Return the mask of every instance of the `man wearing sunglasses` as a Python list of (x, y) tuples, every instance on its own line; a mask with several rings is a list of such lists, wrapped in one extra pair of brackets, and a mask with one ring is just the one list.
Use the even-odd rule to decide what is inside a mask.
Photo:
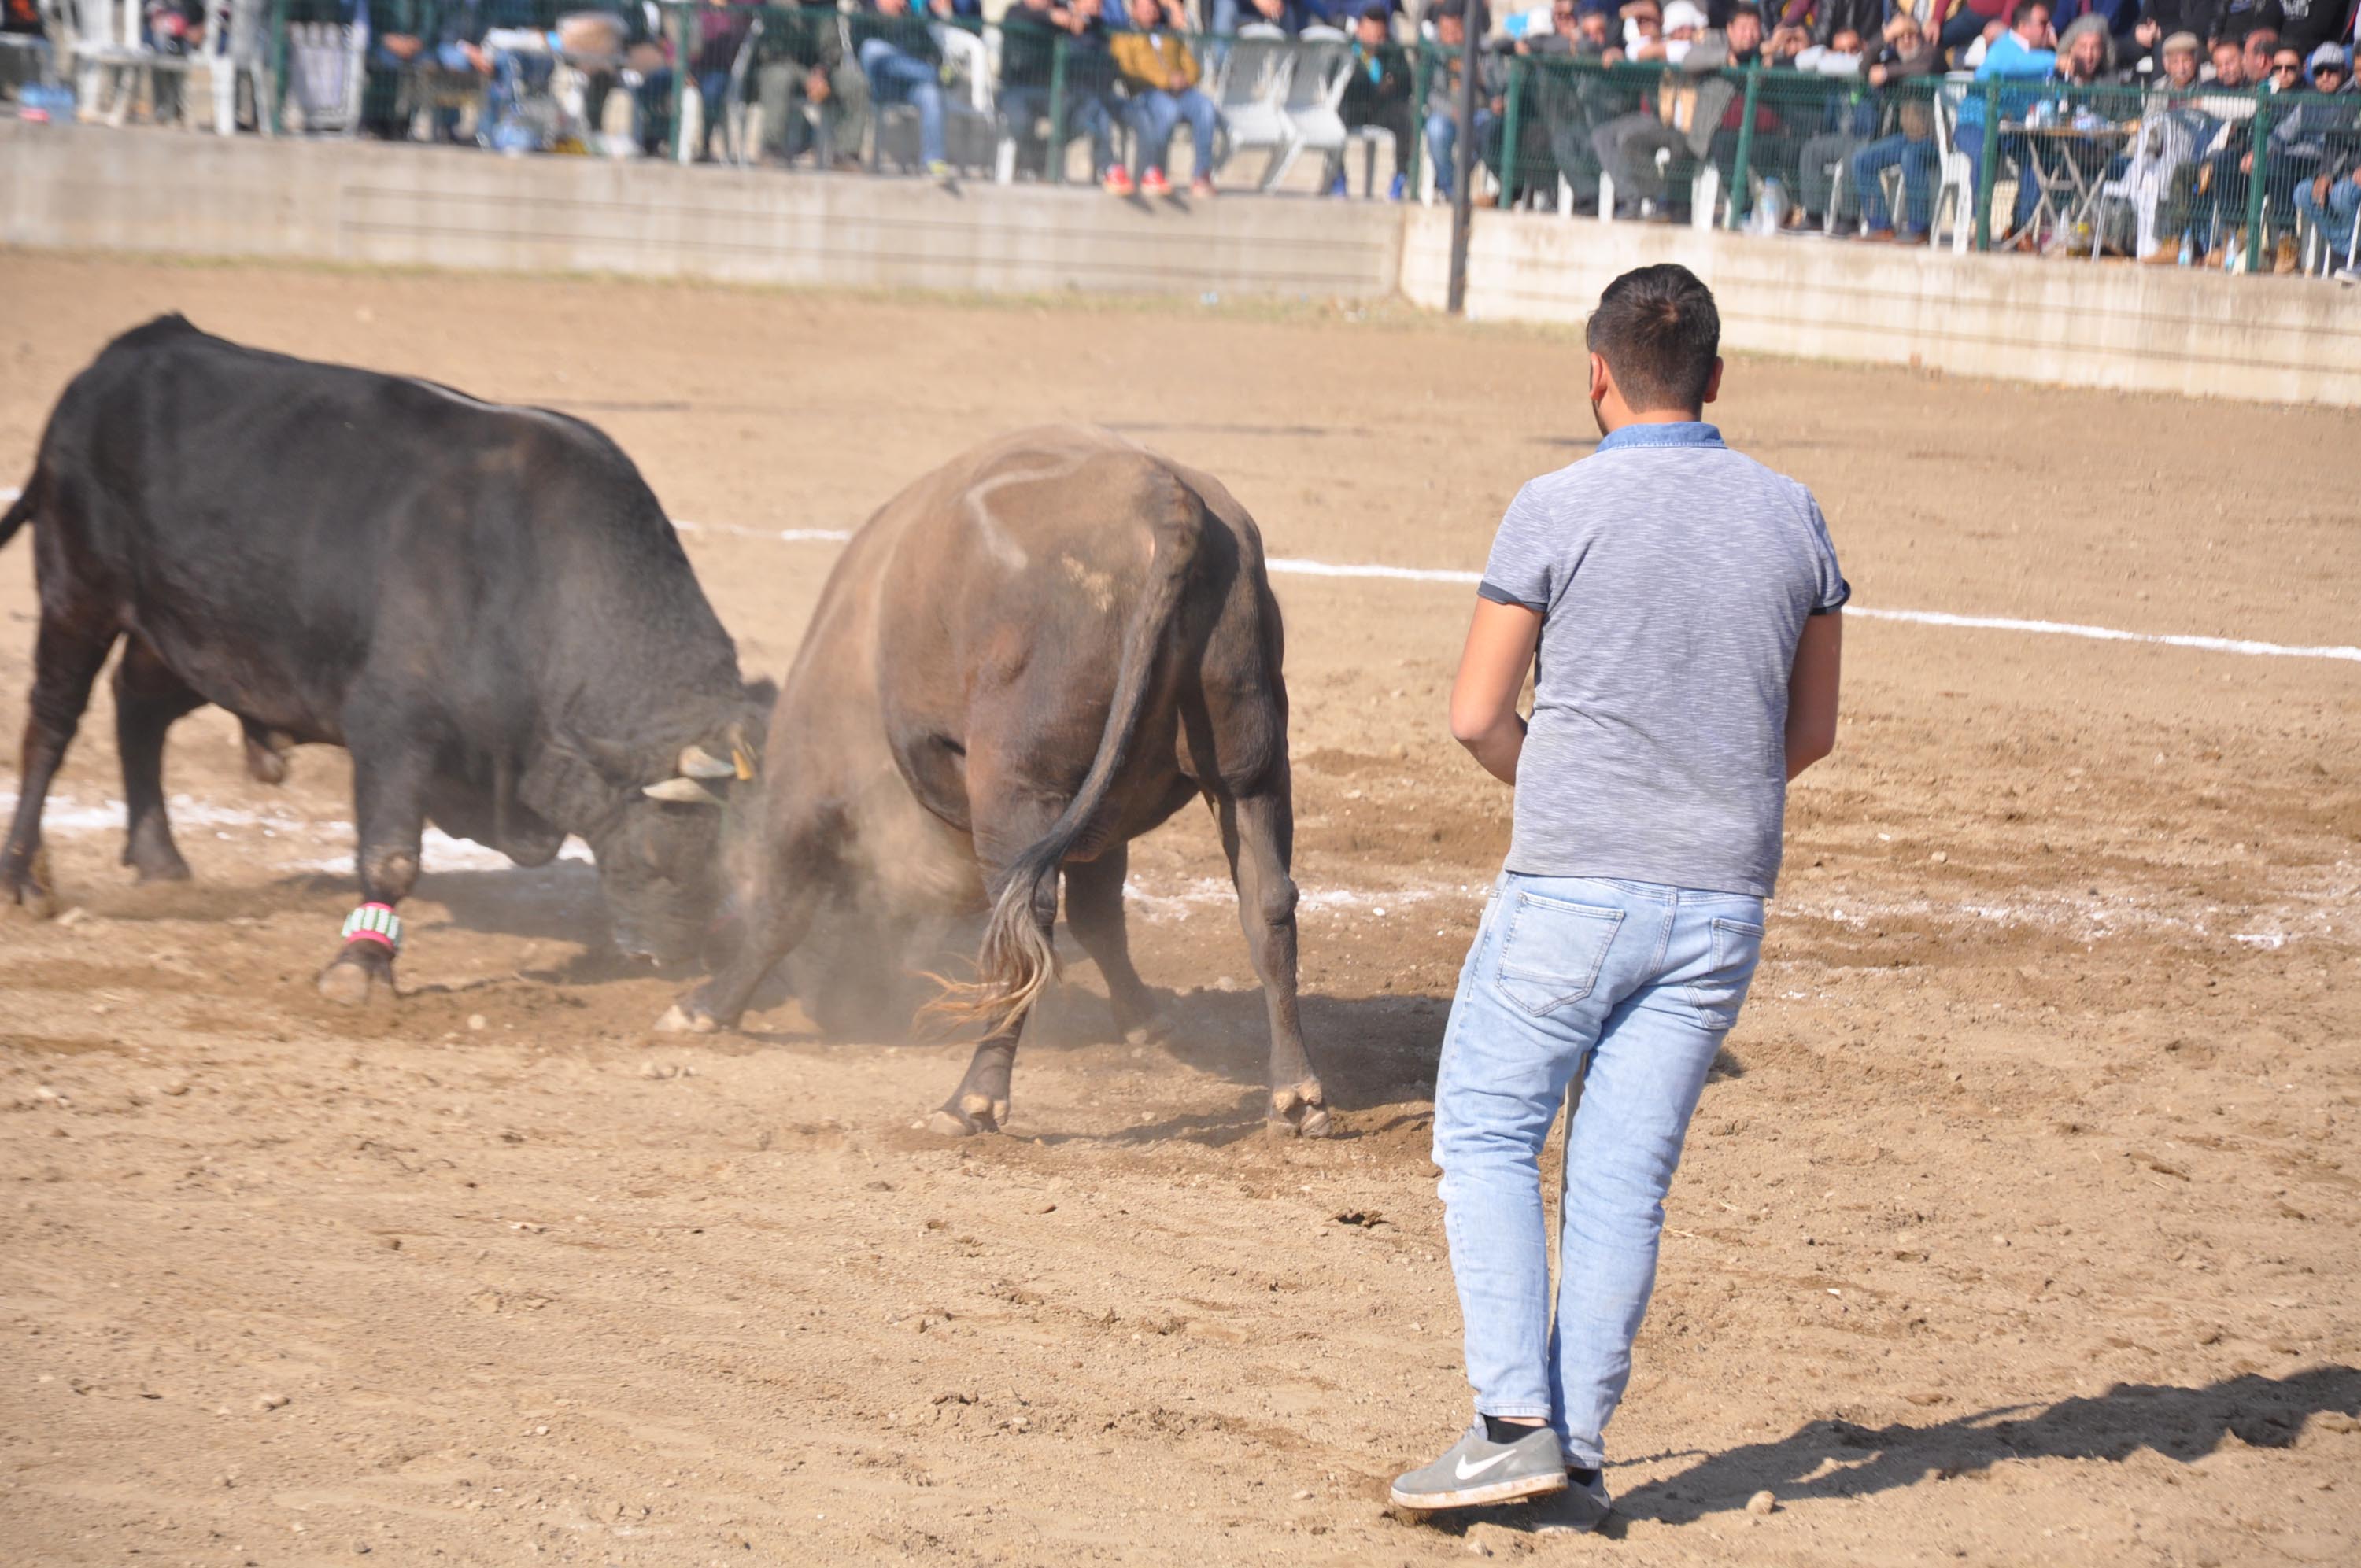
[(2357, 224), (2361, 224), (2361, 137), (2354, 135), (2354, 97), (2348, 88), (2350, 71), (2342, 46), (2332, 42), (2320, 45), (2310, 59), (2311, 87), (2314, 93), (2338, 95), (2333, 102), (2342, 109), (2342, 121), (2327, 129), (2315, 173), (2296, 182), (2292, 200), (2296, 211), (2322, 232), (2340, 266), (2335, 276), (2347, 284), (2361, 280), (2361, 273), (2349, 264)]

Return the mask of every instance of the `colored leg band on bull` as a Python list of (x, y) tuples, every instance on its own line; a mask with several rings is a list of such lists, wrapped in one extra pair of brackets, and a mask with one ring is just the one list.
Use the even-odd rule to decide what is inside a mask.
[(346, 942), (368, 941), (377, 943), (398, 955), (403, 943), (402, 923), (390, 905), (379, 903), (368, 903), (356, 908), (345, 920), (341, 932)]

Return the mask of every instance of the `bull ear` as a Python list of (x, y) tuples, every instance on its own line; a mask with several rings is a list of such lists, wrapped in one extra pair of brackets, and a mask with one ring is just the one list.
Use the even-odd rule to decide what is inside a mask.
[(697, 744), (691, 744), (679, 751), (675, 765), (678, 774), (683, 778), (694, 780), (717, 780), (739, 777), (739, 770), (732, 761), (715, 756)]
[(719, 807), (725, 805), (723, 797), (695, 778), (675, 777), (642, 786), (642, 794), (652, 799), (670, 803)]

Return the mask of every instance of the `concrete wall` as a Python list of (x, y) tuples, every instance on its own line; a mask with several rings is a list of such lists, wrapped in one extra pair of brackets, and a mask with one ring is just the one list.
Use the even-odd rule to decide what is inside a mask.
[[(1611, 278), (1635, 266), (1677, 260), (1714, 288), (1729, 346), (1821, 359), (1915, 364), (1959, 374), (2131, 389), (2361, 406), (2361, 291), (2306, 279), (2228, 277), (2198, 269), (2135, 269), (2125, 266), (1729, 235), (1670, 226), (1481, 212), (1470, 243), (1466, 313), (1480, 319), (1579, 323)], [(1438, 207), (1412, 212), (1406, 223), (1401, 290), (1414, 303), (1441, 309), (1447, 294), (1450, 214)]]
[[(926, 182), (556, 158), (510, 159), (455, 149), (0, 123), (0, 244), (493, 269), (581, 270), (781, 284), (874, 286), (1020, 293), (1093, 291), (1365, 298), (1400, 294), (1440, 309), (1447, 280), (1449, 216), (1444, 209), (1241, 196), (1205, 202), (1116, 202), (1094, 191), (971, 184), (954, 192)], [(1715, 287), (1731, 347), (1843, 361), (1905, 363), (2005, 378), (2361, 407), (2361, 291), (2307, 280), (2225, 278), (2215, 274), (1699, 233), (1689, 228), (1479, 213), (1470, 260), (1469, 313), (1481, 319), (1579, 322), (1607, 280), (1633, 265), (1678, 259)]]
[(499, 159), (460, 149), (35, 126), (0, 122), (0, 241), (14, 245), (542, 271), (582, 270), (782, 284), (875, 286), (1025, 293), (1073, 290), (1368, 298), (1396, 291), (1401, 229), (1398, 214), (1381, 206), (1254, 200), (1119, 203), (1093, 190), (971, 184), (955, 192), (924, 181), (809, 175), (577, 158)]

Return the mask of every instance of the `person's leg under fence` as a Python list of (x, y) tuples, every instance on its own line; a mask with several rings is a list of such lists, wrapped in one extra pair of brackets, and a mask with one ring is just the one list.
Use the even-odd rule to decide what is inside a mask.
[(1681, 1157), (1686, 1133), (1721, 1043), (1734, 1022), (1759, 959), (1763, 932), (1762, 901), (1737, 895), (1657, 888), (1670, 901), (1644, 916), (1635, 905), (1623, 922), (1625, 948), (1652, 948), (1650, 971), (1609, 1011), (1586, 1063), (1567, 1138), (1560, 1219), (1557, 1295), (1549, 1355), (1554, 1418), (1569, 1466), (1598, 1467), (1604, 1463), (1603, 1435), (1629, 1384), (1631, 1346), (1653, 1294), (1667, 1191)]
[(1872, 235), (1891, 232), (1895, 225), (1884, 194), (1883, 177), (1885, 170), (1905, 162), (1908, 141), (1898, 133), (1870, 143), (1852, 155), (1847, 177), (1854, 190), (1862, 221)]
[(1453, 194), (1455, 173), (1455, 151), (1457, 134), (1456, 122), (1446, 113), (1437, 111), (1429, 114), (1425, 121), (1424, 131), (1436, 193), (1448, 200)]
[(1612, 169), (1618, 183), (1619, 202), (1628, 193), (1632, 202), (1646, 201), (1662, 204), (1667, 192), (1666, 169), (1660, 169), (1655, 159), (1659, 150), (1670, 151), (1677, 162), (1686, 152), (1686, 142), (1679, 133), (1652, 118), (1632, 126), (1617, 144), (1618, 162)]
[(1180, 109), (1172, 94), (1160, 91), (1148, 91), (1131, 100), (1130, 118), (1136, 142), (1135, 156), (1136, 173), (1144, 174), (1150, 169), (1170, 175), (1166, 166), (1170, 141), (1180, 118)]
[(1219, 110), (1213, 99), (1202, 90), (1192, 87), (1178, 95), (1178, 116), (1189, 126), (1191, 139), (1192, 180), (1211, 181), (1217, 164)]
[(1937, 187), (1938, 148), (1931, 136), (1908, 140), (1901, 156), (1906, 225), (1903, 232), (1912, 237), (1924, 237), (1931, 228)]

